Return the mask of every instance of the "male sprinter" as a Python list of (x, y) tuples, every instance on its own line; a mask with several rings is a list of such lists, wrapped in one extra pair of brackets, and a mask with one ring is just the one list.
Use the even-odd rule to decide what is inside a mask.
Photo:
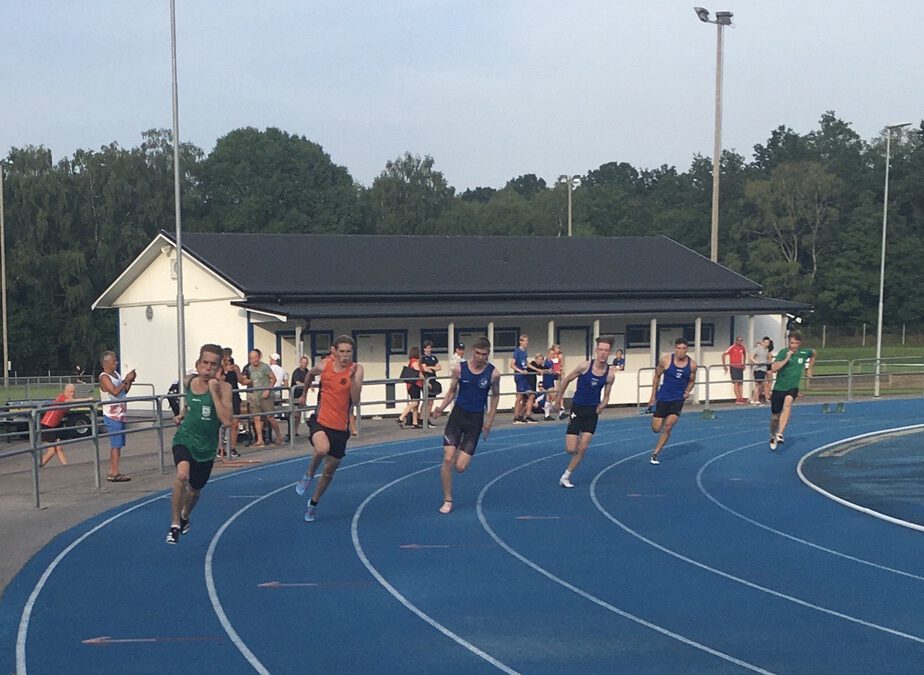
[(771, 371), (777, 374), (771, 395), (770, 450), (776, 450), (779, 444), (784, 444), (783, 434), (790, 418), (792, 404), (799, 394), (799, 387), (804, 371), (810, 378), (817, 352), (813, 349), (801, 347), (801, 335), (797, 332), (790, 332), (788, 339), (788, 349), (779, 352), (771, 367)]
[[(675, 349), (674, 354), (664, 356), (658, 363), (653, 377), (652, 392), (649, 402), (649, 408), (655, 406), (651, 423), (652, 432), (660, 434), (650, 459), (651, 464), (660, 464), (658, 456), (670, 437), (673, 428), (679, 418), (685, 401), (689, 396), (694, 385), (697, 365), (693, 359), (687, 355), (688, 343), (685, 338), (680, 337), (675, 340)], [(659, 384), (663, 374), (663, 383)]]
[(317, 408), (308, 421), (309, 440), (315, 451), (306, 472), (296, 485), (297, 495), (304, 496), (320, 465), (326, 459), (324, 470), (313, 495), (309, 500), (304, 517), (305, 522), (315, 521), (318, 502), (330, 484), (336, 471), (345, 455), (347, 442), (350, 437), (349, 424), (351, 407), (359, 404), (363, 380), (363, 367), (353, 362), (355, 342), (350, 336), (342, 335), (335, 339), (330, 356), (313, 367), (306, 376), (303, 392), (297, 403), (300, 408), (306, 404), (307, 393), (316, 377), (320, 377), (320, 385)]
[[(437, 418), (455, 399), (455, 403), (443, 433), (444, 457), (441, 469), (441, 479), (444, 501), (438, 512), (446, 515), (452, 511), (452, 487), (453, 469), (459, 473), (464, 472), (471, 461), (482, 433), (487, 438), (495, 417), (499, 399), (499, 385), (500, 375), (494, 365), (488, 362), (491, 345), (487, 338), (482, 337), (474, 341), (471, 358), (460, 362), (453, 370), (450, 384), (441, 404), (432, 413)], [(489, 407), (487, 399), (490, 391), (491, 397)], [(487, 421), (484, 416), (487, 407), (488, 411)]]
[(184, 410), (173, 419), (180, 427), (174, 436), (172, 450), (176, 467), (176, 475), (171, 498), (172, 522), (166, 537), (166, 544), (177, 544), (181, 534), (187, 534), (190, 528), (189, 517), (199, 498), (201, 491), (209, 479), (216, 454), (216, 440), (220, 427), (234, 424), (231, 385), (217, 378), (223, 356), (223, 349), (215, 344), (206, 344), (201, 347), (195, 374), (187, 380)]
[(566, 470), (560, 477), (559, 486), (566, 488), (574, 488), (569, 478), (581, 462), (595, 432), (599, 415), (607, 406), (616, 373), (610, 367), (607, 362), (615, 340), (612, 336), (601, 336), (596, 339), (595, 359), (582, 363), (567, 375), (560, 385), (557, 394), (557, 408), (561, 408), (565, 391), (570, 383), (576, 379), (577, 384), (571, 407), (570, 420), (566, 432), (565, 448), (567, 453), (572, 456)]

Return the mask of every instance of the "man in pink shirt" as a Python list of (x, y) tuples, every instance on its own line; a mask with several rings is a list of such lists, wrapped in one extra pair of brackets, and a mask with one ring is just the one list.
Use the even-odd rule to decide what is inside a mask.
[(743, 343), (743, 338), (739, 336), (735, 338), (735, 342), (726, 349), (721, 358), (725, 373), (730, 373), (737, 404), (744, 404), (748, 401), (743, 395), (743, 379), (747, 355), (747, 351)]

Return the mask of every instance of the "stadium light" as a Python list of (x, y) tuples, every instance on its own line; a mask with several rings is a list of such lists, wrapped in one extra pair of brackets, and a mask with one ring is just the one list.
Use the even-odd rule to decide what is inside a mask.
[(9, 356), (8, 333), (7, 304), (6, 263), (5, 230), (4, 175), (4, 164), (0, 161), (0, 269), (2, 291), (2, 331), (3, 353), (3, 381), (4, 389), (8, 391), (9, 383)]
[(568, 203), (568, 213), (567, 224), (568, 238), (572, 237), (572, 193), (574, 186), (580, 184), (580, 177), (577, 175), (562, 175), (558, 178), (559, 183), (563, 183), (567, 185)]
[(717, 30), (716, 72), (715, 97), (715, 113), (713, 169), (712, 212), (711, 218), (710, 259), (714, 262), (718, 262), (718, 233), (721, 144), (722, 108), (723, 54), (723, 27), (732, 25), (733, 12), (727, 11), (717, 11), (714, 19), (710, 19), (710, 12), (702, 7), (693, 7), (696, 14), (701, 22), (716, 24)]
[(884, 280), (886, 253), (886, 244), (890, 156), (890, 148), (892, 132), (910, 126), (911, 122), (886, 125), (886, 151), (882, 231), (881, 254), (878, 312), (876, 358), (876, 367), (874, 385), (874, 397), (880, 397), (881, 354), (883, 329), (884, 291)]

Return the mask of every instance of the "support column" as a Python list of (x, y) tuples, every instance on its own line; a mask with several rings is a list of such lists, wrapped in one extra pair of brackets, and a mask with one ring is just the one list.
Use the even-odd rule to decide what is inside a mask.
[(547, 339), (547, 343), (548, 341), (547, 349), (551, 348), (554, 343), (555, 345), (555, 324), (554, 320), (548, 320)]
[(592, 346), (596, 340), (600, 335), (600, 320), (594, 320), (592, 330)]
[(653, 317), (650, 321), (650, 364), (652, 368), (657, 366), (659, 357), (657, 351), (657, 319)]
[(489, 359), (493, 361), (494, 351), (494, 327), (495, 325), (493, 321), (489, 321), (487, 328), (487, 338), (491, 344)]
[(297, 319), (295, 322), (295, 340), (296, 360), (299, 360), (303, 354), (302, 335), (302, 327)]
[(448, 355), (452, 355), (454, 352), (454, 347), (456, 342), (455, 335), (455, 323), (451, 321), (448, 325), (447, 330), (448, 335), (447, 352)]

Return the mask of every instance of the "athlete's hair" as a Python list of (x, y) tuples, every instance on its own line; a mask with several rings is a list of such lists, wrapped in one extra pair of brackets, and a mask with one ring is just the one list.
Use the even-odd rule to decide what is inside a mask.
[(340, 344), (348, 344), (355, 349), (355, 342), (353, 338), (347, 335), (340, 335), (333, 342), (332, 346), (335, 350)]
[(101, 353), (100, 362), (101, 366), (106, 359), (111, 357), (114, 358), (116, 357), (116, 353), (111, 350), (107, 350)]
[(683, 344), (684, 345), (689, 346), (689, 343), (686, 338), (682, 337), (678, 337), (675, 341), (675, 346)]
[(615, 337), (607, 335), (608, 336), (598, 336), (596, 339), (596, 344), (604, 343), (608, 344), (612, 348), (615, 343)]
[(200, 349), (199, 358), (200, 361), (203, 353), (209, 353), (214, 355), (218, 357), (220, 362), (224, 356), (224, 352), (221, 346), (216, 344), (208, 343), (203, 345)]
[(472, 345), (472, 349), (486, 349), (490, 352), (491, 346), (491, 342), (485, 337), (480, 337), (475, 339)]
[(792, 339), (796, 339), (796, 340), (801, 342), (802, 341), (802, 337), (800, 332), (798, 331), (791, 331), (789, 334), (789, 338)]

